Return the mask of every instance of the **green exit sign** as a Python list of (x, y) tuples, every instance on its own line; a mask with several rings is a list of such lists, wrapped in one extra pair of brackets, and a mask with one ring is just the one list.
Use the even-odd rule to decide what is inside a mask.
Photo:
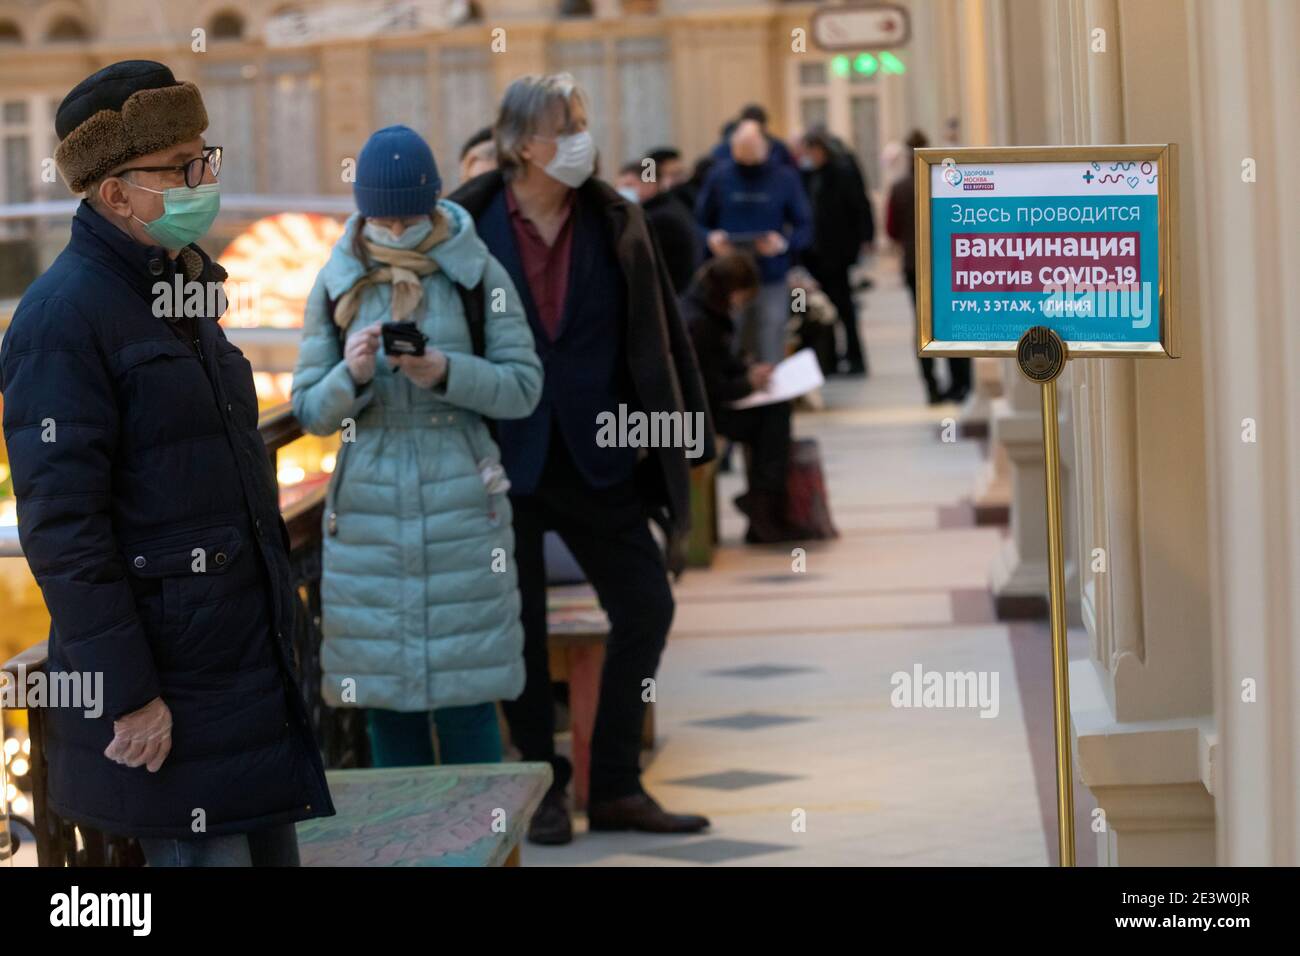
[(906, 73), (906, 66), (896, 54), (887, 50), (874, 53), (863, 51), (852, 57), (846, 54), (839, 54), (831, 59), (831, 70), (837, 76), (844, 77), (853, 72), (870, 77), (882, 72), (887, 74), (902, 75)]

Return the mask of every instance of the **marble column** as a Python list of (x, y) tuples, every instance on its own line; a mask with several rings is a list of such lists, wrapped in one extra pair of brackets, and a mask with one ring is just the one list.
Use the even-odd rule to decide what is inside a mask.
[(1221, 750), (1216, 793), (1217, 858), (1220, 865), (1300, 865), (1300, 436), (1300, 240), (1294, 220), (1300, 196), (1293, 160), (1300, 150), (1300, 130), (1295, 121), (1295, 91), (1300, 88), (1300, 11), (1295, 3), (1254, 0), (1233, 5), (1197, 0), (1189, 4), (1191, 66), (1188, 93), (1196, 109), (1195, 137), (1184, 154), (1199, 213), (1195, 248), (1184, 247), (1184, 270), (1195, 279), (1205, 337), (1201, 359), (1206, 377), (1212, 600), (1208, 623), (1213, 633), (1214, 713)]
[[(1077, 563), (1081, 617), (1091, 639), (1091, 655), (1070, 665), (1070, 690), (1077, 773), (1094, 794), (1101, 812), (1095, 832), (1101, 862), (1112, 865), (1201, 865), (1214, 863), (1218, 739), (1212, 710), (1209, 557), (1211, 550), (1207, 512), (1205, 360), (1194, 269), (1184, 267), (1178, 289), (1184, 358), (1143, 363), (1122, 358), (1072, 361), (1068, 398), (1076, 480), (1073, 555)], [(1178, 0), (1059, 0), (1052, 7), (1059, 77), (1061, 141), (1068, 143), (1196, 143), (1195, 124), (1187, 91), (1195, 75), (1189, 57), (1192, 39), (1188, 6)], [(1206, 186), (1192, 169), (1181, 169), (1177, 232), (1184, 264), (1197, 254), (1197, 223)]]

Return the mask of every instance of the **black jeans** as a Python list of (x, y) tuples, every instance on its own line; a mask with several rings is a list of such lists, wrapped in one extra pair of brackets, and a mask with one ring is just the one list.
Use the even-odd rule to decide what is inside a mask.
[(748, 490), (783, 495), (785, 491), (791, 438), (791, 402), (782, 402), (739, 410), (730, 409), (720, 410), (716, 418), (716, 427), (719, 433), (732, 440), (744, 443), (749, 447), (747, 476)]
[[(949, 389), (965, 395), (971, 388), (971, 359), (965, 357), (947, 358), (949, 374)], [(931, 396), (941, 394), (934, 371), (934, 359), (921, 357), (919, 361), (928, 392)], [(914, 269), (904, 268), (904, 275), (915, 307), (916, 295), (916, 275)]]
[(545, 471), (534, 494), (513, 497), (515, 545), (525, 642), (526, 688), (516, 701), (502, 702), (513, 740), (526, 761), (551, 761), (558, 782), (567, 780), (568, 770), (556, 756), (554, 744), (555, 722), (547, 646), (546, 573), (542, 538), (547, 530), (555, 530), (567, 545), (596, 592), (610, 622), (591, 748), (589, 803), (596, 803), (640, 792), (640, 742), (645, 709), (643, 680), (655, 677), (675, 609), (662, 551), (649, 531), (647, 506), (634, 479), (609, 488), (595, 490), (582, 478), (558, 432), (552, 434)]
[(857, 313), (853, 298), (848, 268), (841, 269), (819, 270), (813, 271), (813, 276), (837, 310), (840, 322), (845, 334), (845, 359), (851, 371), (866, 369), (866, 355), (859, 331)]

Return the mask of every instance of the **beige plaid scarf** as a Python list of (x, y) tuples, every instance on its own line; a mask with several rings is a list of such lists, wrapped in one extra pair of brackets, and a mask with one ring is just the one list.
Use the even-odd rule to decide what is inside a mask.
[(376, 244), (363, 238), (368, 257), (379, 264), (363, 275), (339, 298), (333, 319), (341, 331), (347, 330), (359, 311), (361, 295), (367, 287), (386, 282), (392, 283), (391, 322), (407, 321), (423, 300), (422, 278), (439, 270), (437, 263), (426, 253), (451, 235), (451, 224), (446, 216), (437, 210), (434, 215), (433, 229), (430, 235), (413, 249), (397, 249)]

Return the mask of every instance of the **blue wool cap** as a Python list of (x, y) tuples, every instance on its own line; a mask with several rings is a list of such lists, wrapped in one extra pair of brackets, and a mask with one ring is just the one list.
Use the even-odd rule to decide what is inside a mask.
[(441, 191), (441, 181), (431, 148), (418, 133), (402, 124), (381, 129), (371, 135), (359, 153), (353, 190), (357, 209), (364, 217), (392, 217), (428, 214), (433, 209)]

